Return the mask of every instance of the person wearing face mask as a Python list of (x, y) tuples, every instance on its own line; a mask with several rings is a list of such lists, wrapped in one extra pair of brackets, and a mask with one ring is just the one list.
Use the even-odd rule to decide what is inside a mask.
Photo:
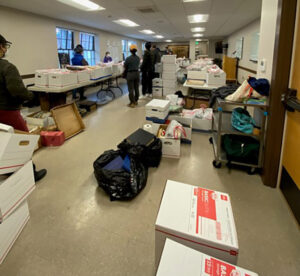
[(110, 56), (110, 52), (107, 51), (105, 54), (105, 56), (103, 62), (104, 63), (108, 63), (112, 62), (112, 57)]
[[(0, 123), (12, 126), (14, 129), (27, 132), (29, 131), (27, 127), (26, 123), (20, 113), (21, 106), (25, 101), (29, 101), (33, 99), (33, 93), (27, 90), (23, 83), (22, 79), (20, 75), (16, 66), (11, 63), (6, 59), (7, 55), (7, 50), (11, 47), (12, 43), (8, 41), (0, 34)], [(35, 169), (35, 164), (34, 167), (34, 173), (35, 181), (39, 181), (41, 179), (46, 175), (47, 171), (44, 169), (37, 171)]]

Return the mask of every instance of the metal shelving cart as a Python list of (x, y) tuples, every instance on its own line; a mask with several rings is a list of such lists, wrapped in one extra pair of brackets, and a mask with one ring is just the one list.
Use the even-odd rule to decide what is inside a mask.
[[(267, 105), (257, 104), (250, 104), (234, 102), (227, 101), (222, 99), (218, 98), (216, 102), (217, 104), (217, 109), (214, 111), (212, 123), (212, 136), (209, 140), (213, 147), (215, 159), (213, 162), (213, 166), (216, 168), (221, 168), (222, 163), (227, 164), (230, 160), (227, 160), (226, 153), (222, 147), (222, 135), (226, 134), (250, 136), (256, 139), (260, 142), (259, 155), (257, 164), (243, 163), (234, 161), (230, 161), (233, 164), (245, 166), (249, 167), (248, 174), (254, 174), (258, 168), (262, 168), (265, 133), (265, 126), (267, 114)], [(262, 116), (260, 133), (258, 135), (252, 134), (247, 134), (239, 131), (233, 128), (231, 122), (231, 116), (232, 112), (225, 111), (226, 107), (231, 107), (235, 106), (244, 107), (246, 110), (248, 107), (259, 108), (262, 112), (263, 116)]]

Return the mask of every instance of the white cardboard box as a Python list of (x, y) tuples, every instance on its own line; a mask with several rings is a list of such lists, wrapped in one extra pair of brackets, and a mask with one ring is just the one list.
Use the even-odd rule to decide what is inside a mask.
[(164, 65), (165, 64), (176, 64), (176, 55), (163, 55), (161, 59)]
[(20, 168), (30, 160), (32, 159), (32, 155), (37, 143), (40, 136), (38, 135), (33, 135), (19, 134), (0, 132), (0, 139), (1, 143), (0, 152), (0, 175), (13, 172)]
[(163, 93), (163, 88), (159, 87), (153, 87), (152, 94), (153, 92), (153, 96), (157, 96), (162, 97)]
[(49, 85), (49, 71), (45, 70), (37, 70), (35, 73), (35, 86), (42, 87), (48, 87)]
[(88, 70), (80, 70), (82, 71), (77, 71), (77, 79), (78, 83), (82, 83), (90, 81), (90, 74)]
[(8, 125), (0, 123), (0, 131), (4, 132), (13, 133), (14, 133), (14, 128)]
[(163, 72), (174, 73), (176, 73), (178, 67), (177, 64), (172, 64), (164, 63), (163, 66)]
[(177, 79), (177, 77), (175, 73), (171, 73), (163, 71), (165, 72), (162, 73), (162, 78), (164, 83), (166, 81), (164, 80), (169, 80), (176, 81)]
[[(52, 113), (48, 112), (43, 113), (43, 117), (45, 118), (35, 118), (34, 115), (41, 112), (42, 111), (37, 112), (27, 115), (25, 119), (28, 125), (34, 125), (44, 127), (48, 127), (46, 126), (51, 125), (50, 122), (53, 122), (54, 125), (53, 119), (51, 116), (51, 114)], [(50, 118), (50, 116), (52, 119), (48, 119)]]
[(168, 180), (166, 184), (164, 193), (161, 202), (155, 225), (155, 253), (156, 265), (158, 265), (166, 238), (168, 238), (201, 252), (234, 264), (236, 264), (239, 249), (237, 235), (229, 196), (228, 194), (219, 192), (174, 181)]
[(212, 120), (204, 119), (202, 119), (195, 117), (192, 120), (193, 131), (194, 130), (207, 131), (211, 131), (212, 127)]
[(113, 64), (112, 67), (112, 73), (116, 75), (119, 75), (123, 73), (124, 69), (124, 68), (123, 64), (119, 63), (121, 64)]
[[(180, 137), (179, 139), (171, 138), (159, 137), (162, 142), (162, 155), (163, 157), (172, 158), (180, 158), (180, 154), (181, 142)], [(159, 133), (159, 129), (162, 128), (166, 129), (167, 127), (167, 125), (161, 125), (158, 130)]]
[(77, 80), (77, 74), (76, 72), (68, 71), (62, 71), (58, 72), (53, 72), (49, 73), (49, 87), (63, 87), (67, 86), (76, 85), (78, 81)]
[(187, 79), (196, 80), (206, 80), (207, 78), (207, 70), (203, 70), (199, 71), (188, 71), (187, 74)]
[(207, 73), (206, 76), (206, 81), (207, 85), (220, 85), (218, 86), (226, 85), (226, 73), (223, 71), (221, 71), (221, 72), (217, 74), (211, 73)]
[(152, 81), (153, 88), (154, 87), (162, 87), (163, 85), (163, 80), (160, 78), (154, 78)]
[(169, 88), (175, 90), (176, 86), (177, 88), (177, 84), (176, 80), (164, 80), (163, 85), (164, 88)]
[(156, 111), (160, 111), (162, 112), (167, 110), (168, 111), (169, 111), (170, 103), (171, 102), (167, 100), (153, 99), (145, 106), (146, 110)]
[(258, 274), (230, 264), (202, 253), (178, 243), (173, 241), (167, 238), (156, 276), (181, 276), (185, 275), (190, 276), (258, 276)]
[(158, 119), (165, 120), (169, 113), (169, 110), (161, 111), (158, 110), (154, 111), (150, 110), (146, 110), (146, 117), (150, 118), (154, 118)]
[(162, 63), (158, 63), (156, 64), (155, 65), (155, 73), (162, 73), (163, 68), (163, 64)]
[(17, 209), (1, 224), (0, 225), (0, 264), (1, 264), (12, 247), (14, 243), (18, 237), (28, 221), (30, 217), (29, 215), (29, 211), (27, 202), (26, 201)]
[(0, 176), (0, 223), (3, 223), (15, 209), (17, 209), (22, 202), (26, 199), (35, 188), (35, 183), (34, 178), (32, 161), (28, 161), (25, 165), (9, 177)]

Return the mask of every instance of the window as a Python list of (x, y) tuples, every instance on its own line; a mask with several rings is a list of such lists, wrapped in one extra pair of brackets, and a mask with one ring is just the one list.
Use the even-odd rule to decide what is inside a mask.
[(95, 37), (93, 34), (85, 33), (80, 33), (80, 43), (83, 47), (84, 51), (84, 57), (89, 64), (90, 65), (94, 65), (96, 64), (95, 51)]
[(65, 53), (69, 54), (70, 60), (73, 56), (74, 40), (74, 35), (73, 31), (65, 29), (60, 28), (56, 28), (56, 32), (57, 44), (58, 53)]
[(130, 46), (134, 44), (136, 44), (136, 42), (134, 41), (122, 40), (122, 46), (123, 56), (125, 60), (129, 55), (130, 57)]

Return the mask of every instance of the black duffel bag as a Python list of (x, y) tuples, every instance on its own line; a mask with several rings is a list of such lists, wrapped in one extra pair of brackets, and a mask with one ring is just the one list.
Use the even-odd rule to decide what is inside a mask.
[(99, 186), (109, 195), (111, 200), (129, 200), (133, 198), (138, 195), (141, 190), (145, 187), (147, 180), (148, 174), (148, 170), (146, 166), (135, 159), (131, 157), (130, 160), (130, 173), (124, 169), (118, 169), (114, 170), (110, 169), (106, 169), (104, 167), (120, 155), (123, 159), (126, 155), (120, 151), (108, 150), (103, 153), (93, 164), (94, 168), (94, 173), (97, 180)]

